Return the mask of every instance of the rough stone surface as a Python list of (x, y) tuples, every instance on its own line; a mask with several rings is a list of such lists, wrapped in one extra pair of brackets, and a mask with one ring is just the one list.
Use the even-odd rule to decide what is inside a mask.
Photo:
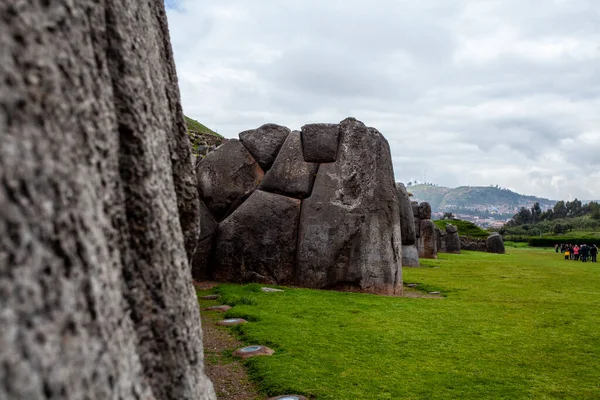
[(449, 234), (458, 233), (458, 229), (457, 226), (450, 224), (446, 224), (445, 231)]
[(339, 138), (339, 128), (338, 124), (308, 124), (301, 127), (302, 143), (304, 160), (308, 162), (323, 163), (335, 162), (337, 157)]
[(211, 272), (208, 268), (210, 265), (210, 260), (214, 243), (214, 237), (218, 224), (202, 200), (199, 201), (200, 229), (200, 233), (195, 253), (192, 262), (192, 277), (197, 280), (205, 280), (211, 278)]
[(457, 232), (453, 232), (455, 233), (450, 233), (444, 236), (443, 239), (445, 249), (444, 251), (448, 253), (460, 254), (461, 250), (461, 243), (460, 238)]
[(213, 278), (219, 281), (236, 282), (246, 282), (251, 281), (276, 284), (293, 284), (296, 254), (297, 232), (301, 201), (280, 195), (257, 190), (231, 215), (224, 221), (219, 224), (215, 240), (215, 255), (213, 265)]
[(299, 232), (297, 266), (297, 279), (303, 286), (391, 294), (400, 293), (402, 289), (401, 266), (401, 239), (399, 210), (389, 146), (381, 133), (352, 118), (340, 122), (340, 143), (337, 162), (320, 165), (311, 196), (303, 201)]
[(55, 0), (50, 2), (0, 1), (0, 231), (0, 399), (215, 399), (211, 384), (204, 375), (200, 319), (188, 262), (198, 237), (198, 206), (188, 140), (181, 107), (163, 2), (72, 0)]
[(414, 224), (415, 228), (415, 233), (417, 239), (421, 236), (420, 225), (419, 210), (419, 206), (418, 202), (414, 201), (412, 203), (411, 201), (411, 206), (413, 213)]
[(418, 239), (419, 258), (437, 259), (437, 249), (435, 237), (435, 229), (436, 227), (432, 220), (426, 219), (421, 220), (421, 235)]
[(430, 204), (427, 202), (423, 202), (419, 204), (418, 209), (418, 214), (420, 219), (424, 220), (431, 219), (431, 215), (432, 213)]
[(406, 187), (401, 183), (396, 183), (397, 189), (399, 205), (400, 218), (402, 242), (402, 246), (413, 245), (416, 243), (416, 237), (415, 224), (412, 205)]
[(302, 147), (300, 135), (299, 131), (294, 131), (289, 134), (278, 155), (272, 167), (266, 174), (259, 188), (262, 190), (302, 199), (310, 196), (318, 166), (318, 164), (305, 162), (302, 153)]
[(466, 237), (459, 237), (461, 249), (464, 250), (476, 251), (480, 251), (485, 252), (486, 250), (486, 239), (474, 239)]
[(237, 140), (229, 140), (197, 163), (196, 172), (198, 183), (198, 192), (215, 219), (220, 222), (233, 212), (259, 185), (265, 173), (241, 142)]
[(411, 245), (402, 245), (402, 266), (413, 267), (419, 267), (419, 259), (418, 250), (416, 244)]
[(496, 233), (489, 236), (486, 241), (486, 251), (490, 253), (504, 254), (505, 252), (505, 248), (502, 236), (501, 235)]
[(274, 162), (281, 148), (290, 132), (290, 130), (286, 127), (274, 124), (266, 124), (257, 129), (245, 131), (239, 134), (240, 141), (247, 149), (265, 172), (269, 170)]
[(445, 232), (443, 235), (441, 230), (436, 226), (434, 230), (434, 235), (436, 246), (437, 251), (440, 252), (445, 252), (445, 240), (443, 240), (443, 236), (445, 236)]

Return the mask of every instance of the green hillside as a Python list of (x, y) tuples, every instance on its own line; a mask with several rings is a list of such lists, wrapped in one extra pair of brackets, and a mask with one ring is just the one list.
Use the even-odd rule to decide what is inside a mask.
[(207, 134), (212, 135), (218, 137), (222, 139), (223, 137), (209, 128), (202, 124), (198, 121), (193, 119), (186, 116), (184, 116), (188, 130), (188, 131)]
[(196, 156), (200, 156), (199, 150), (200, 146), (219, 146), (225, 138), (194, 119), (184, 116), (186, 123), (190, 140), (192, 151)]

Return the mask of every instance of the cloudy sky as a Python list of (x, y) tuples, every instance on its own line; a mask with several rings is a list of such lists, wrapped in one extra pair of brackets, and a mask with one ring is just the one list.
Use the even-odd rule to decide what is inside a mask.
[(424, 180), (446, 186), (475, 185), (499, 185), (522, 193), (557, 199), (600, 199), (600, 5), (598, 0), (343, 0), (166, 0), (184, 112), (225, 136), (234, 138), (240, 132), (272, 121), (296, 129), (310, 122), (337, 122), (350, 115), (381, 131), (390, 143), (397, 181)]

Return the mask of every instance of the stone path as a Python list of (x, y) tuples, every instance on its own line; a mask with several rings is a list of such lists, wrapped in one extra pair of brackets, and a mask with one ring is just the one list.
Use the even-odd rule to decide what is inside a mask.
[(244, 346), (244, 344), (231, 336), (225, 328), (217, 327), (216, 323), (224, 319), (222, 313), (211, 311), (201, 311), (202, 318), (203, 338), (205, 358), (205, 365), (206, 373), (213, 383), (218, 400), (261, 400), (265, 398), (259, 394), (257, 388), (249, 379), (246, 369), (240, 361), (232, 358), (231, 353), (236, 349)]

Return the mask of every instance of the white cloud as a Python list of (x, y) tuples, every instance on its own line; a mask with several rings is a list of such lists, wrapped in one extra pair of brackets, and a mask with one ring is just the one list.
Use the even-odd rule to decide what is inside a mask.
[(397, 179), (405, 181), (423, 178), (442, 185), (500, 185), (520, 192), (558, 199), (568, 198), (600, 199), (600, 156), (600, 24), (600, 8), (595, 0), (521, 0), (483, 1), (469, 0), (379, 1), (375, 4), (357, 0), (305, 1), (299, 2), (230, 0), (219, 2), (203, 0), (178, 0), (168, 15), (185, 113), (230, 138), (245, 130), (271, 121), (296, 129), (308, 122), (336, 122), (351, 115), (380, 130), (390, 142)]

